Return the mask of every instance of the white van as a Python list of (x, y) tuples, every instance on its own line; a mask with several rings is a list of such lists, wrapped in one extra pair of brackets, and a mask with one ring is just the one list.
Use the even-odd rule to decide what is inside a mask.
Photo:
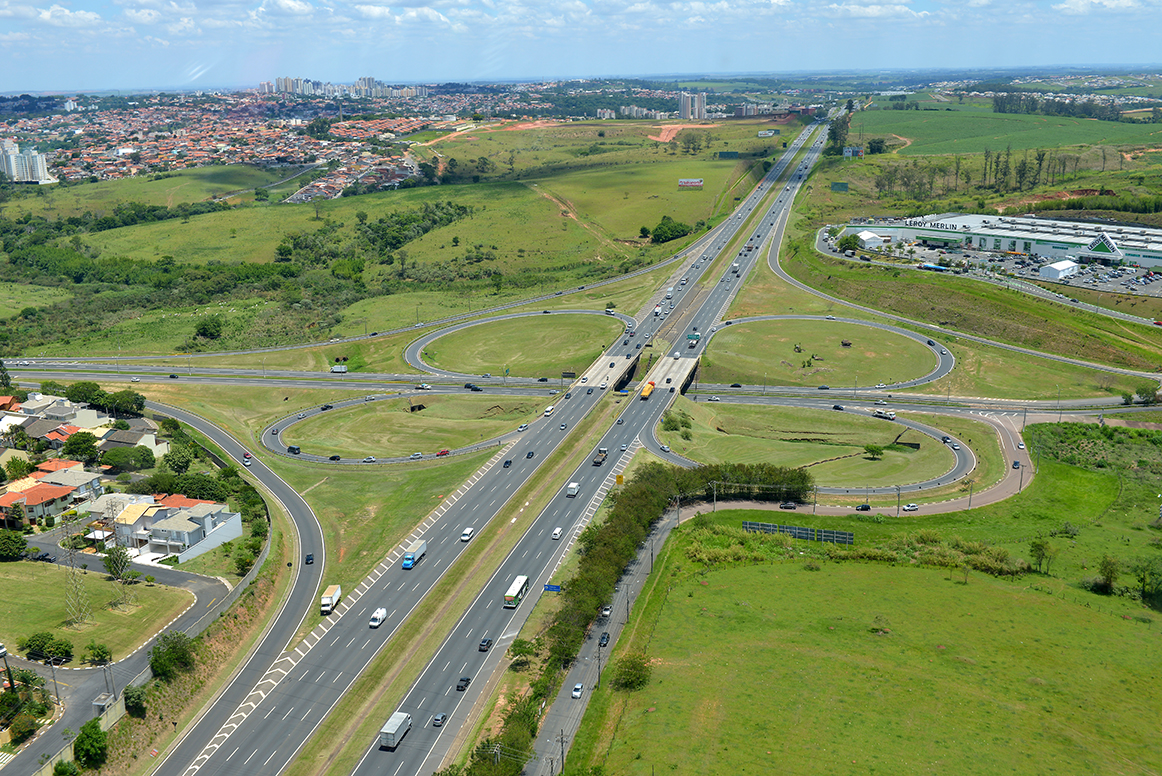
[(372, 614), (369, 624), (371, 628), (378, 628), (386, 618), (387, 612), (384, 607), (379, 607)]
[(667, 291), (665, 298), (665, 299), (669, 300), (672, 299), (673, 295), (674, 288), (670, 287)]
[(466, 527), (462, 533), (460, 540), (462, 542), (467, 542), (471, 540), (474, 534), (474, 527)]
[(544, 417), (548, 417), (552, 415), (556, 406), (551, 405), (545, 409), (544, 413)]
[(551, 538), (554, 540), (559, 540), (563, 534), (563, 527), (557, 527), (552, 531)]

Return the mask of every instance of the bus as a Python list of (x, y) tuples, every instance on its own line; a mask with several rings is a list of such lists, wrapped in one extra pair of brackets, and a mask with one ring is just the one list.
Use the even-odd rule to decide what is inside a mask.
[(522, 575), (516, 577), (504, 597), (503, 608), (517, 608), (523, 598), (527, 594), (529, 587), (529, 580), (527, 576)]
[(640, 396), (641, 400), (647, 400), (655, 387), (655, 383), (653, 381), (649, 381), (642, 388)]

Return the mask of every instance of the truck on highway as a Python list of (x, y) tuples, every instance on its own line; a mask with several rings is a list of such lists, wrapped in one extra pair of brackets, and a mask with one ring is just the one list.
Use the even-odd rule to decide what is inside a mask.
[(667, 289), (665, 299), (669, 300), (673, 298), (674, 289), (675, 288), (671, 287)]
[(662, 312), (662, 306), (659, 304), (655, 306), (654, 311), (654, 316), (660, 316)]
[(689, 348), (692, 348), (696, 347), (701, 337), (701, 333), (693, 333), (687, 335), (688, 345)]
[(642, 388), (640, 396), (641, 400), (647, 400), (653, 391), (655, 389), (656, 385), (654, 381), (648, 381)]
[(324, 591), (321, 597), (321, 615), (329, 615), (339, 603), (342, 595), (341, 585), (330, 585)]
[(592, 462), (592, 466), (602, 466), (608, 456), (608, 448), (604, 447), (600, 447), (595, 457)]
[(873, 416), (879, 418), (890, 420), (895, 420), (896, 416), (895, 411), (877, 409), (873, 411)]
[(347, 373), (349, 368), (345, 365), (333, 365), (329, 368), (331, 373)]
[(408, 549), (405, 553), (402, 560), (402, 569), (411, 569), (419, 562), (423, 559), (426, 553), (426, 541), (422, 540), (416, 540)]
[(734, 274), (737, 275), (740, 273), (741, 268), (739, 262), (734, 262), (731, 269)]
[(380, 747), (395, 748), (406, 733), (410, 730), (412, 722), (410, 715), (400, 710), (391, 715), (381, 730), (379, 736)]
[(579, 483), (575, 482), (570, 482), (567, 486), (566, 497), (575, 497), (578, 495), (580, 487)]

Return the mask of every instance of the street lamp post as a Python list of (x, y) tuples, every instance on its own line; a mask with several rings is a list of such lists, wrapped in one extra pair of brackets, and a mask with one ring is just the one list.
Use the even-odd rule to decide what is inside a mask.
[(1059, 385), (1057, 385), (1058, 393), (1057, 403), (1058, 407), (1058, 423), (1062, 422), (1061, 421), (1061, 390)]
[(0, 656), (3, 660), (6, 672), (8, 678), (9, 686), (12, 691), (15, 691), (15, 684), (11, 670), (7, 660), (7, 651), (4, 645), (0, 643)]
[(422, 302), (416, 304), (416, 321), (417, 325), (418, 325), (420, 321), (419, 316), (419, 308), (422, 304)]

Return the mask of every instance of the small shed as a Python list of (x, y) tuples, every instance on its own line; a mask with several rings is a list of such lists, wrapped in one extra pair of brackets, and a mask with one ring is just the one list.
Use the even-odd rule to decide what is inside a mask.
[(882, 236), (868, 230), (863, 230), (856, 235), (862, 249), (871, 249), (891, 242), (891, 238)]

